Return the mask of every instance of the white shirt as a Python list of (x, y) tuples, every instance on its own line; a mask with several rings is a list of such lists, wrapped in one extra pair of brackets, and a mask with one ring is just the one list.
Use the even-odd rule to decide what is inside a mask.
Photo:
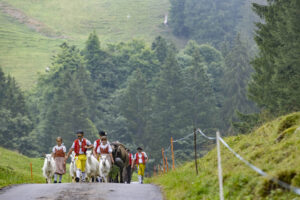
[[(90, 141), (86, 139), (86, 145), (89, 146), (91, 145), (91, 142)], [(79, 148), (79, 154), (84, 154), (84, 151), (83, 153), (82, 149), (83, 148)], [(83, 142), (79, 140), (79, 146), (81, 147), (82, 143)], [(74, 150), (75, 145), (74, 141), (71, 148), (73, 148)]]
[[(145, 160), (147, 158), (147, 154), (144, 152), (141, 153), (138, 153), (138, 155), (139, 163), (143, 163), (142, 157), (142, 153), (144, 153)], [(135, 153), (134, 159), (137, 160), (136, 155)]]
[(63, 152), (67, 153), (66, 152), (66, 148), (63, 144), (60, 146), (57, 145), (53, 147), (52, 152), (54, 153), (57, 151), (55, 150), (59, 150), (63, 149)]
[(101, 153), (100, 148), (105, 149), (108, 147), (108, 152), (111, 153), (112, 153), (112, 149), (110, 144), (108, 143), (105, 145), (104, 146), (102, 142), (97, 149), (97, 153), (100, 154)]
[[(94, 141), (94, 148), (98, 147), (97, 146), (97, 141), (98, 140)], [(107, 144), (111, 144), (108, 142), (107, 140)], [(101, 145), (101, 142), (100, 143)]]

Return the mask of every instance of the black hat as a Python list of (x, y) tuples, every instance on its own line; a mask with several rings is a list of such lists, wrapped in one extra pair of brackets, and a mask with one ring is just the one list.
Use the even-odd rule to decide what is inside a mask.
[(83, 134), (85, 133), (81, 130), (77, 130), (76, 134)]
[(99, 131), (99, 135), (102, 136), (107, 136), (106, 132), (104, 131)]
[(144, 150), (140, 147), (138, 147), (137, 150)]

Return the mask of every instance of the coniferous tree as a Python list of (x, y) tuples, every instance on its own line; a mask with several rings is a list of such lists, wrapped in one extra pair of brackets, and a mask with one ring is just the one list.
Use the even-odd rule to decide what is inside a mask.
[(253, 4), (254, 10), (264, 22), (258, 23), (256, 24), (257, 28), (255, 39), (259, 49), (259, 55), (252, 61), (255, 72), (252, 77), (253, 81), (249, 84), (249, 96), (254, 101), (262, 108), (275, 115), (282, 114), (287, 112), (299, 110), (300, 106), (298, 99), (300, 95), (299, 90), (300, 63), (299, 59), (299, 41), (300, 33), (298, 19), (299, 21), (299, 1), (295, 0), (282, 1), (282, 0), (271, 1), (269, 0), (267, 5)]
[(160, 36), (156, 37), (152, 44), (152, 48), (153, 52), (154, 50), (157, 58), (160, 62), (160, 63), (164, 63), (164, 61), (167, 55), (168, 49), (168, 44), (166, 40)]
[(187, 36), (191, 39), (195, 40), (200, 43), (210, 43), (216, 46), (216, 47), (220, 47), (221, 43), (226, 40), (232, 41), (236, 34), (236, 28), (238, 23), (241, 19), (240, 9), (244, 3), (243, 1), (237, 0), (221, 1), (223, 0), (171, 0), (170, 19), (170, 23), (172, 28), (175, 35), (183, 36)]
[(184, 127), (185, 121), (183, 117), (183, 113), (184, 105), (183, 99), (184, 95), (183, 90), (183, 81), (180, 68), (175, 56), (175, 52), (169, 49), (168, 53), (163, 66), (162, 66), (157, 78), (156, 79), (156, 84), (154, 90), (154, 95), (153, 95), (151, 120), (148, 127), (148, 131), (151, 136), (148, 141), (153, 149), (153, 153), (157, 159), (160, 152), (160, 147), (165, 145), (169, 143), (170, 135), (171, 133), (173, 137), (180, 137), (180, 130)]
[(189, 61), (184, 64), (186, 66), (192, 66), (193, 59), (193, 55), (196, 51), (199, 52), (202, 59), (201, 61), (204, 66), (204, 69), (208, 77), (210, 82), (213, 89), (217, 104), (218, 107), (221, 107), (222, 101), (223, 103), (222, 85), (221, 81), (223, 77), (224, 69), (224, 59), (220, 51), (219, 51), (211, 46), (206, 44), (202, 45), (197, 45), (196, 41), (190, 40), (192, 41), (189, 41), (184, 50), (184, 54), (190, 56)]
[(188, 36), (189, 34), (188, 26), (187, 28), (185, 25), (185, 6), (186, 0), (170, 0), (171, 5), (170, 12), (170, 24), (173, 30), (173, 33), (178, 36)]
[(56, 136), (62, 136), (66, 145), (69, 147), (74, 139), (74, 132), (79, 129), (83, 130), (88, 138), (95, 139), (97, 130), (91, 121), (92, 112), (95, 106), (94, 102), (89, 98), (90, 90), (93, 90), (93, 85), (89, 73), (84, 64), (83, 57), (80, 55), (80, 51), (74, 46), (70, 46), (65, 43), (61, 45), (61, 51), (54, 59), (50, 72), (42, 77), (41, 78), (38, 84), (36, 95), (40, 102), (38, 107), (40, 114), (38, 118), (35, 131), (40, 142), (40, 151), (47, 152), (50, 147), (49, 142), (54, 144)]
[(18, 86), (14, 78), (10, 76), (5, 76), (5, 75), (0, 67), (0, 136), (0, 140), (1, 146), (11, 149), (15, 149), (24, 154), (32, 156), (33, 155), (37, 155), (31, 150), (35, 147), (34, 143), (31, 147), (29, 147), (28, 140), (30, 139), (29, 135), (32, 130), (32, 122), (28, 114), (25, 102), (24, 94)]
[(215, 95), (206, 71), (205, 67), (205, 63), (203, 58), (200, 53), (200, 48), (194, 48), (192, 55), (192, 65), (184, 70), (185, 76), (185, 95), (186, 99), (185, 104), (185, 118), (189, 120), (188, 125), (195, 128), (199, 127), (203, 129), (210, 128), (218, 128), (218, 123), (217, 114), (218, 110)]
[(124, 93), (121, 97), (121, 101), (120, 110), (122, 114), (126, 119), (128, 124), (128, 129), (132, 136), (132, 142), (139, 144), (146, 144), (148, 136), (146, 131), (147, 125), (149, 121), (149, 107), (151, 104), (151, 98), (149, 89), (144, 75), (139, 68), (133, 74), (129, 81), (128, 87), (125, 89)]
[(223, 82), (224, 102), (222, 110), (223, 121), (226, 123), (226, 127), (230, 126), (231, 121), (236, 121), (237, 117), (235, 113), (237, 111), (244, 113), (250, 113), (255, 111), (254, 105), (247, 97), (247, 86), (250, 80), (251, 72), (252, 74), (252, 69), (250, 64), (250, 60), (247, 48), (245, 44), (241, 41), (239, 35), (235, 40), (233, 47), (228, 54), (225, 59), (225, 65), (226, 65), (224, 77), (222, 81)]

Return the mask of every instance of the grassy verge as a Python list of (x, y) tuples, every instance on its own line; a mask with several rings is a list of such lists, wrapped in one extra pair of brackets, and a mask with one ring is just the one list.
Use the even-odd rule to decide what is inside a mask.
[[(14, 184), (33, 183), (45, 183), (45, 179), (42, 175), (42, 170), (44, 159), (42, 158), (29, 158), (20, 154), (19, 153), (4, 149), (5, 148), (0, 147), (0, 188), (3, 187)], [(63, 182), (70, 182), (70, 179), (67, 165), (67, 174), (63, 176)], [(30, 163), (32, 163), (33, 175), (33, 181), (31, 180), (31, 176)]]
[[(265, 124), (250, 134), (231, 137), (226, 138), (225, 141), (238, 153), (253, 164), (269, 174), (295, 186), (300, 187), (300, 128), (300, 113), (294, 113), (289, 115), (281, 117), (271, 122)], [(174, 199), (178, 200), (183, 199), (207, 199), (205, 200), (219, 199), (219, 194), (217, 174), (217, 159), (216, 148), (198, 161), (199, 165), (199, 175), (195, 174), (194, 162), (188, 163), (172, 172), (146, 180), (161, 186), (168, 200)], [(222, 145), (222, 163), (224, 182), (224, 191), (225, 199), (230, 199), (234, 200), (239, 199), (262, 199), (283, 200), (292, 199), (298, 200), (300, 197), (291, 192), (286, 191), (268, 179), (260, 176), (240, 161)]]

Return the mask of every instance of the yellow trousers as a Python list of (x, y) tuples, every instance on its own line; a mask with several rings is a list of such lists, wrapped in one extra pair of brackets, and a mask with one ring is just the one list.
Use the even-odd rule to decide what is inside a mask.
[(145, 168), (146, 167), (145, 164), (138, 164), (137, 167), (138, 171), (138, 175), (144, 176)]
[(77, 169), (82, 170), (80, 171), (85, 172), (85, 167), (87, 158), (85, 154), (80, 154), (82, 155), (75, 156), (76, 161), (76, 165)]

